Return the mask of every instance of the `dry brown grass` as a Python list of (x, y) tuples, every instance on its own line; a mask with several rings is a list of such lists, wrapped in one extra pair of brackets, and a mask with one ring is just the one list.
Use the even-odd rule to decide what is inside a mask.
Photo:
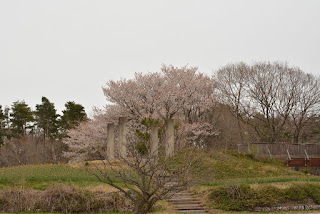
[[(118, 166), (118, 168), (122, 168), (127, 169), (127, 165), (118, 159), (115, 159), (109, 162), (111, 163), (109, 164), (106, 160), (97, 160), (81, 162), (77, 163), (74, 163), (68, 164), (72, 167), (77, 168), (86, 168), (84, 167), (94, 168), (96, 167), (100, 169), (106, 169), (106, 170), (110, 169), (110, 165), (111, 164), (112, 166)], [(130, 159), (127, 160), (130, 161)], [(116, 170), (117, 167), (115, 167)]]
[(69, 213), (73, 212), (80, 213), (78, 212), (86, 213), (91, 212), (110, 211), (114, 210), (125, 211), (131, 208), (131, 204), (121, 194), (115, 193), (96, 191), (90, 191), (73, 187), (71, 186), (59, 184), (60, 185), (52, 186), (44, 191), (20, 189), (0, 190), (0, 212), (58, 212)]
[(100, 185), (96, 186), (92, 186), (86, 187), (84, 189), (88, 190), (92, 192), (96, 192), (107, 193), (119, 192), (119, 190), (111, 186), (107, 185)]

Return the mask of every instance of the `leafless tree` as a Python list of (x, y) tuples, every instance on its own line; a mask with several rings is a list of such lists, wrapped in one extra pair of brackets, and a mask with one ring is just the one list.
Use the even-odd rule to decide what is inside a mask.
[(10, 167), (20, 165), (40, 164), (47, 163), (61, 163), (68, 161), (62, 156), (62, 152), (67, 149), (65, 145), (60, 141), (49, 141), (44, 145), (42, 136), (34, 136), (28, 135), (30, 136), (25, 136), (18, 139), (12, 139), (7, 141), (6, 144), (0, 147), (0, 167)]
[(268, 139), (266, 141), (274, 142), (280, 139), (280, 136), (284, 130), (284, 128), (290, 112), (292, 104), (292, 93), (288, 93), (286, 85), (286, 76), (291, 69), (285, 64), (276, 62), (277, 63), (256, 63), (251, 68), (251, 74), (248, 80), (249, 85), (248, 89), (251, 102), (252, 102), (250, 112), (248, 110), (248, 115), (253, 115), (256, 120), (248, 120), (248, 123), (253, 125), (260, 138)]
[(303, 72), (297, 67), (289, 67), (286, 63), (278, 62), (271, 63), (269, 62), (259, 62), (250, 66), (242, 63), (226, 66), (217, 71), (216, 74), (221, 101), (222, 102), (232, 107), (231, 109), (238, 121), (239, 125), (239, 131), (241, 132), (240, 120), (253, 128), (260, 141), (265, 141), (274, 142), (278, 141), (289, 140), (291, 132), (293, 142), (298, 143), (301, 133), (310, 120), (310, 117), (314, 116), (319, 106), (319, 83), (318, 79), (311, 75)]
[(247, 107), (246, 101), (249, 101), (248, 96), (247, 83), (250, 72), (249, 66), (242, 62), (237, 64), (230, 64), (220, 69), (215, 73), (214, 77), (217, 81), (218, 90), (217, 91), (218, 96), (221, 102), (225, 104), (230, 107), (231, 112), (237, 120), (238, 129), (238, 133), (241, 143), (244, 139), (243, 132), (241, 124), (243, 113), (245, 110), (246, 105)]
[(312, 75), (304, 73), (300, 71), (295, 74), (296, 78), (296, 84), (294, 96), (295, 105), (294, 105), (290, 114), (292, 123), (294, 128), (292, 132), (293, 139), (293, 143), (298, 143), (300, 140), (305, 128), (310, 126), (314, 118), (318, 115), (320, 102), (320, 80)]
[[(134, 212), (137, 214), (144, 214), (148, 212), (157, 201), (169, 198), (175, 193), (182, 191), (200, 181), (204, 167), (202, 158), (197, 153), (195, 150), (186, 150), (178, 152), (174, 155), (169, 157), (162, 155), (151, 154), (151, 149), (143, 150), (139, 149), (137, 141), (136, 140), (129, 143), (128, 150), (128, 158), (119, 157), (115, 160), (110, 160), (107, 156), (106, 160), (101, 160), (101, 164), (97, 163), (97, 161), (90, 161), (86, 168), (90, 173), (96, 176), (99, 181), (112, 186), (117, 189), (133, 202), (135, 208)], [(162, 150), (160, 146), (159, 150)]]

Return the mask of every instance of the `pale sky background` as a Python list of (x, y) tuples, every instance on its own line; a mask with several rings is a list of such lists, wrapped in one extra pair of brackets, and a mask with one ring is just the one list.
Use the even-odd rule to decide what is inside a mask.
[(199, 67), (199, 71), (211, 75), (213, 71), (229, 63), (243, 61), (247, 62), (280, 60), (299, 67), (306, 72), (320, 75), (320, 0), (314, 0), (193, 0), (115, 0), (111, 1), (83, 0), (19, 0), (0, 0), (0, 106), (10, 106), (14, 101), (25, 100), (34, 110), (36, 104), (41, 103), (41, 97), (45, 96), (54, 103), (59, 112), (64, 109), (65, 102), (74, 101), (85, 106), (86, 110), (90, 115), (93, 106), (101, 107), (106, 104), (101, 88), (109, 80), (117, 80), (121, 78), (132, 78), (135, 72), (150, 72), (159, 71), (162, 63), (178, 66), (189, 65)]

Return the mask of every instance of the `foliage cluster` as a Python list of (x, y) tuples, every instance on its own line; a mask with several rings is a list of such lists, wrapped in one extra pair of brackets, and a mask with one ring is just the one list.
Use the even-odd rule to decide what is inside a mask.
[(275, 206), (283, 204), (298, 204), (300, 203), (305, 204), (309, 200), (316, 204), (320, 204), (320, 184), (300, 184), (294, 185), (288, 188), (283, 189), (268, 185), (257, 188), (252, 188), (247, 184), (241, 184), (239, 185), (230, 185), (217, 187), (212, 190), (210, 194), (210, 200), (212, 200), (213, 206), (216, 208), (226, 210), (233, 210), (237, 211), (252, 210), (256, 207), (268, 207)]
[[(182, 148), (186, 146), (195, 146), (200, 147), (205, 142), (200, 138), (203, 136), (210, 136), (216, 132), (205, 119), (205, 114), (212, 106), (215, 101), (213, 93), (214, 93), (215, 83), (211, 78), (204, 74), (198, 72), (196, 67), (192, 67), (184, 66), (180, 68), (172, 66), (163, 65), (160, 72), (148, 73), (149, 74), (136, 73), (134, 78), (129, 80), (123, 79), (116, 81), (111, 80), (107, 82), (107, 86), (103, 87), (103, 91), (109, 104), (103, 110), (97, 110), (93, 120), (88, 123), (81, 125), (76, 130), (72, 130), (67, 134), (71, 137), (65, 141), (71, 150), (66, 155), (72, 159), (79, 160), (79, 152), (82, 158), (87, 158), (91, 155), (84, 155), (85, 152), (93, 154), (97, 152), (94, 148), (102, 148), (101, 143), (105, 135), (100, 134), (106, 132), (108, 122), (117, 126), (120, 117), (126, 117), (128, 122), (127, 125), (127, 134), (128, 138), (133, 138), (138, 134), (141, 139), (147, 140), (148, 136), (146, 130), (152, 121), (155, 122), (159, 130), (163, 129), (169, 120), (175, 119), (175, 132), (176, 148)], [(141, 143), (139, 147), (141, 151), (145, 150), (144, 145)], [(89, 141), (93, 142), (90, 144), (86, 143)]]
[(62, 111), (62, 115), (57, 114), (54, 104), (49, 101), (46, 97), (42, 97), (42, 104), (37, 104), (34, 111), (23, 101), (17, 101), (12, 104), (11, 108), (7, 107), (3, 110), (0, 104), (0, 167), (7, 166), (11, 166), (28, 164), (51, 163), (58, 163), (67, 161), (62, 156), (62, 152), (67, 150), (67, 146), (61, 141), (67, 137), (67, 131), (76, 127), (82, 122), (87, 121), (88, 119), (83, 106), (72, 101), (66, 102), (65, 107), (66, 109)]
[(38, 136), (42, 136), (43, 140), (53, 140), (60, 139), (66, 136), (66, 131), (76, 127), (79, 123), (88, 119), (83, 106), (72, 101), (68, 101), (65, 105), (66, 109), (62, 111), (63, 115), (57, 114), (54, 104), (50, 102), (48, 98), (42, 97), (41, 104), (37, 104), (34, 111), (23, 101), (17, 101), (12, 104), (11, 108), (7, 107), (3, 110), (0, 104), (0, 144), (3, 144), (7, 140), (13, 138), (20, 138), (29, 134)]
[[(187, 66), (179, 67), (163, 65), (160, 71), (146, 74), (136, 73), (133, 79), (109, 80), (103, 90), (109, 104), (103, 109), (97, 109), (94, 119), (88, 123), (81, 125), (69, 133), (70, 138), (65, 141), (69, 145), (68, 158), (80, 160), (76, 154), (80, 153), (81, 158), (87, 158), (84, 152), (97, 154), (97, 148), (102, 148), (101, 143), (104, 139), (102, 133), (106, 133), (106, 124), (113, 123), (117, 126), (119, 117), (128, 117), (128, 136), (136, 135), (136, 129), (140, 130), (141, 137), (149, 138), (141, 135), (146, 132), (141, 120), (148, 118), (159, 121), (158, 128), (162, 130), (169, 119), (175, 119), (175, 130), (176, 150), (188, 146), (210, 149), (235, 149), (237, 143), (252, 142), (277, 142), (282, 141), (298, 143), (305, 142), (316, 142), (320, 125), (319, 115), (320, 97), (320, 83), (319, 78), (307, 73), (296, 67), (280, 62), (257, 62), (250, 65), (243, 63), (237, 63), (224, 66), (217, 70), (212, 77), (199, 72), (197, 68)], [(145, 150), (144, 144), (139, 144), (141, 151)]]

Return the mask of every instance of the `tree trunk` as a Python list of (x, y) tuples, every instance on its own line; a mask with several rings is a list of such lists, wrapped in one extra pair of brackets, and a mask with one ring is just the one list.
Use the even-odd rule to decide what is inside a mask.
[(135, 214), (144, 214), (143, 211), (143, 206), (146, 204), (142, 201), (138, 202), (136, 200), (135, 205)]
[(244, 140), (241, 124), (240, 117), (241, 116), (237, 115), (237, 122), (239, 134), (240, 140), (242, 144)]
[(293, 143), (294, 143), (298, 144), (299, 142), (299, 138), (301, 130), (301, 128), (297, 127), (295, 131), (294, 130), (293, 139)]
[(140, 204), (138, 205), (136, 205), (135, 210), (135, 214), (141, 214), (141, 209)]

